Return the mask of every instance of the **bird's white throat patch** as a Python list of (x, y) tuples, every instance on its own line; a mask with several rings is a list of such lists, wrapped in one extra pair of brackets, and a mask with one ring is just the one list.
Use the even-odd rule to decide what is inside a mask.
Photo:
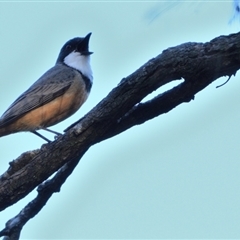
[(92, 68), (91, 70), (90, 61), (90, 56), (88, 55), (81, 55), (81, 53), (77, 52), (73, 52), (64, 58), (64, 63), (70, 67), (74, 68), (78, 70), (84, 75), (89, 78), (91, 82), (93, 81)]

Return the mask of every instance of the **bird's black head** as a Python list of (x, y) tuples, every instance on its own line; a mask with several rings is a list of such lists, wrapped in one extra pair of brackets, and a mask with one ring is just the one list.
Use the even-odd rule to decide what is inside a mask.
[(88, 48), (89, 41), (91, 34), (92, 33), (88, 33), (84, 38), (78, 37), (72, 39), (65, 43), (61, 50), (60, 51), (57, 61), (57, 63), (63, 63), (65, 58), (71, 53), (74, 52), (78, 52), (82, 55), (83, 55), (87, 56), (92, 54), (94, 52), (90, 52)]

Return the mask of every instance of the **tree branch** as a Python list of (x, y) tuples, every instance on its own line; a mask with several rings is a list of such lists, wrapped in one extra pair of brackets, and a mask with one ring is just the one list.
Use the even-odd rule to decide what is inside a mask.
[[(28, 215), (26, 213), (30, 206), (26, 206), (20, 213), (24, 212), (24, 216), (29, 216), (20, 224), (24, 224), (17, 230), (20, 232), (23, 225), (41, 209), (54, 192), (58, 191), (86, 151), (96, 143), (120, 133), (133, 126), (144, 122), (163, 113), (167, 112), (183, 102), (188, 102), (194, 98), (195, 94), (203, 89), (219, 77), (228, 75), (229, 76), (234, 75), (240, 67), (240, 33), (225, 36), (221, 36), (206, 43), (186, 43), (166, 50), (156, 57), (149, 61), (131, 75), (121, 81), (119, 85), (111, 91), (105, 99), (104, 99), (85, 116), (80, 120), (69, 127), (64, 135), (59, 137), (56, 141), (42, 146), (41, 149), (25, 153), (10, 164), (10, 168), (0, 177), (0, 211), (10, 206), (25, 196), (37, 186), (47, 179), (55, 172), (62, 167), (52, 180), (55, 184), (47, 181), (48, 184), (43, 187), (38, 188), (39, 194), (30, 204), (37, 202), (45, 198), (42, 204), (36, 203), (36, 207), (37, 211), (32, 212)], [(147, 102), (141, 102), (144, 97), (165, 84), (178, 79), (184, 79), (184, 82)], [(0, 234), (10, 233), (17, 218), (14, 218), (6, 228)], [(67, 174), (62, 176), (63, 171)], [(45, 186), (55, 186), (50, 188)]]
[(46, 181), (39, 185), (37, 189), (38, 193), (37, 197), (25, 206), (16, 216), (11, 219), (6, 223), (6, 227), (0, 232), (0, 236), (9, 236), (6, 240), (10, 240), (19, 239), (20, 234), (23, 227), (30, 219), (37, 215), (51, 197), (53, 193), (60, 192), (61, 187), (77, 165), (80, 159), (81, 158), (75, 158), (70, 161), (60, 168), (56, 174), (52, 179)]

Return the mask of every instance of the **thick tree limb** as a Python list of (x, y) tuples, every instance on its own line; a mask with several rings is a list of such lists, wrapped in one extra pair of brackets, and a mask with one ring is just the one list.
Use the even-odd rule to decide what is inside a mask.
[[(233, 76), (240, 67), (240, 33), (227, 36), (220, 36), (207, 43), (186, 43), (163, 51), (163, 53), (149, 61), (135, 72), (121, 81), (119, 85), (110, 92), (108, 96), (104, 99), (83, 118), (69, 128), (65, 134), (52, 143), (43, 145), (41, 149), (23, 154), (19, 158), (12, 162), (8, 171), (1, 176), (0, 181), (0, 209), (2, 210), (21, 199), (55, 172), (63, 166), (62, 172), (69, 164), (77, 163), (87, 150), (96, 143), (120, 133), (133, 126), (144, 122), (163, 113), (167, 112), (183, 102), (187, 102), (194, 98), (195, 94), (200, 91), (221, 76)], [(140, 103), (143, 98), (155, 90), (167, 83), (179, 79), (185, 79), (181, 84), (145, 103)], [(52, 193), (62, 185), (67, 177), (74, 168), (74, 167), (63, 177), (56, 178), (59, 180), (57, 187), (52, 189), (45, 200), (49, 199)], [(10, 228), (6, 227), (2, 233), (8, 233)], [(31, 212), (30, 217), (34, 216)]]
[(52, 179), (46, 181), (39, 185), (37, 190), (38, 192), (38, 196), (25, 206), (16, 216), (11, 219), (6, 223), (6, 227), (0, 232), (0, 236), (8, 236), (3, 240), (12, 240), (19, 239), (21, 231), (24, 225), (40, 211), (51, 197), (54, 192), (59, 192), (61, 187), (64, 183), (67, 178), (72, 172), (78, 163), (81, 158), (73, 159), (60, 168), (56, 174)]

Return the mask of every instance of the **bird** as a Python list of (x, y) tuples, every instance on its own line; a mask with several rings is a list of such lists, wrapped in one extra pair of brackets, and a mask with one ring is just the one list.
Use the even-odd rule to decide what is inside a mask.
[(93, 52), (89, 52), (89, 40), (92, 33), (90, 32), (84, 37), (76, 37), (66, 42), (61, 49), (54, 66), (47, 71), (35, 82), (13, 102), (0, 118), (0, 137), (19, 132), (30, 132), (40, 137), (48, 142), (52, 142), (48, 139), (36, 131), (42, 129), (53, 133), (59, 135), (59, 133), (47, 128), (64, 120), (69, 117), (77, 111), (87, 99), (93, 84), (93, 75), (90, 63), (90, 56)]

